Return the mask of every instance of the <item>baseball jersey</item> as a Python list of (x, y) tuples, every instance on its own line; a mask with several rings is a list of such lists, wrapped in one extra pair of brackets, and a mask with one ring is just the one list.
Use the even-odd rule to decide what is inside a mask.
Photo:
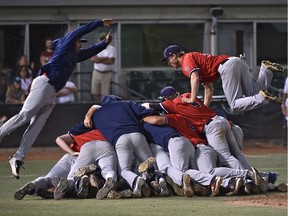
[(190, 93), (185, 93), (181, 95), (172, 100), (166, 100), (163, 102), (159, 103), (159, 105), (150, 105), (150, 107), (155, 109), (155, 110), (159, 112), (163, 111), (167, 113), (181, 114), (189, 118), (189, 121), (195, 126), (196, 130), (200, 133), (202, 133), (204, 125), (212, 118), (216, 115), (216, 113), (206, 106), (205, 106), (201, 100), (196, 97), (195, 102), (191, 104), (189, 103), (182, 103), (181, 100), (183, 97), (190, 98)]
[(212, 82), (216, 80), (221, 76), (218, 72), (218, 68), (220, 64), (220, 63), (229, 58), (229, 56), (225, 55), (213, 56), (215, 55), (206, 54), (195, 52), (191, 52), (184, 55), (182, 61), (182, 73), (190, 79), (191, 74), (196, 71), (198, 71), (199, 75), (200, 83), (204, 84), (207, 82)]
[(115, 96), (111, 95), (112, 96), (104, 96), (101, 103), (102, 107), (93, 113), (92, 119), (94, 126), (103, 133), (103, 134), (112, 145), (115, 146), (117, 141), (120, 136), (124, 134), (128, 134), (136, 132), (143, 133), (143, 129), (140, 123), (140, 119), (141, 119), (147, 116), (155, 114), (154, 109), (147, 109), (139, 104), (135, 102), (131, 101), (125, 101), (121, 100), (119, 101)]
[(70, 135), (75, 141), (75, 143), (71, 143), (70, 148), (76, 152), (80, 152), (81, 147), (86, 143), (92, 141), (96, 140), (107, 141), (106, 139), (99, 130), (93, 130), (79, 135), (75, 135), (71, 134)]
[(190, 141), (193, 145), (202, 144), (208, 144), (206, 137), (200, 137), (200, 136), (197, 131), (193, 124), (189, 121), (189, 118), (179, 114), (169, 114), (167, 115), (166, 116), (167, 120), (167, 124), (172, 127), (177, 129), (181, 135), (185, 137), (190, 140)]
[(57, 39), (53, 41), (53, 47), (54, 51), (53, 56), (49, 59), (48, 63), (42, 66), (39, 71), (39, 75), (47, 74), (49, 80), (48, 82), (53, 86), (57, 92), (64, 87), (71, 74), (74, 70), (77, 63), (85, 60), (97, 54), (106, 48), (108, 44), (104, 40), (99, 43), (93, 45), (88, 48), (81, 48), (79, 52), (77, 52), (75, 47), (75, 43), (79, 40), (85, 35), (99, 27), (103, 26), (103, 20), (96, 20), (84, 25), (83, 25), (71, 32), (67, 33), (64, 37)]
[(153, 143), (161, 146), (166, 150), (164, 151), (169, 152), (168, 148), (169, 140), (174, 137), (178, 137), (181, 136), (180, 133), (173, 128), (166, 126), (160, 126), (152, 125), (144, 122), (143, 127), (145, 131), (145, 136), (147, 140), (149, 143)]

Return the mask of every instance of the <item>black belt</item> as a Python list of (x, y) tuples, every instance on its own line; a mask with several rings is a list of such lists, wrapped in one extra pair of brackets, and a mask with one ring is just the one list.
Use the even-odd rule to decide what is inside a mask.
[(221, 62), (219, 63), (222, 65), (230, 59), (226, 59)]
[(112, 70), (105, 71), (101, 71), (95, 70), (100, 73), (105, 73), (112, 72)]

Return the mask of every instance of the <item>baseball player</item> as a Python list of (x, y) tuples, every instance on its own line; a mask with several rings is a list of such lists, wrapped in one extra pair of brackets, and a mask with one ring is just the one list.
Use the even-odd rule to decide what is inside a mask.
[(209, 107), (213, 94), (213, 87), (212, 83), (220, 77), (221, 77), (223, 90), (229, 105), (232, 111), (239, 112), (255, 109), (269, 103), (270, 102), (281, 103), (280, 99), (273, 96), (266, 91), (270, 85), (273, 76), (273, 72), (284, 72), (284, 68), (280, 65), (266, 60), (262, 61), (259, 75), (257, 81), (254, 81), (248, 66), (244, 59), (236, 57), (232, 57), (225, 55), (214, 56), (197, 52), (191, 52), (186, 54), (176, 45), (171, 45), (166, 48), (163, 53), (163, 59), (160, 61), (165, 61), (170, 66), (174, 68), (182, 67), (182, 73), (190, 79), (191, 89), (191, 95), (182, 99), (182, 102), (187, 103), (197, 102), (196, 96), (197, 96), (200, 84), (204, 86), (204, 104)]
[(86, 49), (81, 49), (81, 43), (88, 41), (81, 37), (101, 26), (110, 26), (112, 19), (102, 19), (93, 21), (76, 29), (68, 33), (63, 37), (53, 41), (53, 46), (54, 54), (46, 65), (41, 66), (38, 77), (33, 80), (30, 92), (19, 113), (17, 114), (0, 127), (0, 142), (4, 136), (8, 135), (15, 130), (29, 121), (31, 123), (23, 135), (19, 148), (15, 154), (8, 159), (14, 176), (19, 180), (19, 168), (23, 163), (25, 156), (30, 149), (42, 129), (54, 106), (57, 92), (64, 87), (71, 74), (75, 68), (76, 64), (89, 58), (105, 49), (112, 39), (112, 35), (110, 31), (104, 40)]
[[(68, 179), (61, 179), (54, 192), (54, 199), (58, 200), (63, 198), (65, 194), (69, 191), (76, 191), (78, 197), (82, 198), (86, 198), (88, 194), (89, 179), (87, 175), (82, 176), (80, 180), (80, 186), (82, 186), (81, 190), (76, 186), (80, 176), (75, 175), (77, 170), (88, 165), (97, 163), (101, 169), (101, 174), (106, 181), (103, 187), (97, 192), (96, 199), (101, 199), (105, 198), (114, 185), (117, 180), (117, 163), (115, 151), (112, 145), (105, 138), (100, 131), (96, 130), (92, 130), (91, 132), (86, 132), (87, 136), (85, 144), (81, 148), (81, 150), (75, 162), (72, 166), (67, 178)], [(74, 136), (82, 133), (86, 128), (82, 122), (72, 128), (69, 133), (73, 136), (74, 139), (78, 139), (78, 136)], [(81, 136), (79, 142), (83, 142), (83, 138)]]
[(84, 122), (86, 127), (91, 127), (93, 121), (93, 125), (99, 130), (100, 130), (107, 139), (115, 148), (120, 169), (121, 175), (128, 183), (133, 190), (133, 197), (142, 197), (142, 188), (145, 182), (145, 180), (132, 171), (134, 161), (137, 159), (141, 163), (153, 156), (149, 145), (146, 140), (144, 135), (142, 134), (143, 130), (140, 124), (139, 120), (149, 115), (155, 114), (154, 109), (146, 109), (138, 103), (131, 101), (123, 101), (120, 97), (113, 95), (107, 95), (102, 98), (101, 103), (102, 107), (96, 110), (90, 108), (86, 115)]
[[(203, 104), (203, 102), (196, 97), (194, 103), (182, 103), (182, 98), (190, 98), (190, 93), (185, 93), (181, 95), (171, 86), (167, 86), (162, 89), (160, 93), (161, 97), (165, 98), (165, 101), (158, 103), (147, 103), (141, 104), (147, 108), (153, 108), (157, 111), (168, 113), (177, 113), (186, 116), (195, 128), (197, 132), (206, 136), (209, 143), (215, 150), (217, 152), (219, 159), (222, 164), (234, 169), (244, 169), (243, 162), (248, 164), (247, 160), (240, 150), (231, 130), (229, 122), (224, 118), (219, 116), (213, 111), (209, 108)], [(230, 149), (233, 149), (234, 154), (240, 159), (240, 161), (234, 156), (231, 154)]]
[[(47, 196), (46, 190), (57, 186), (58, 182), (52, 182), (53, 177), (57, 177), (60, 179), (67, 178), (72, 166), (76, 160), (81, 148), (83, 144), (96, 138), (95, 134), (95, 130), (79, 135), (65, 134), (60, 136), (56, 138), (56, 142), (59, 147), (67, 153), (54, 165), (54, 166), (48, 173), (46, 176), (39, 177), (33, 181), (26, 184), (14, 194), (14, 198), (18, 200), (22, 200), (25, 195), (30, 194), (28, 195), (37, 194), (41, 196), (44, 195), (45, 199)], [(54, 198), (53, 194), (50, 198)]]
[[(217, 167), (217, 161), (218, 157), (214, 149), (209, 145), (205, 139), (200, 137), (194, 127), (189, 118), (185, 116), (178, 114), (169, 114), (164, 116), (149, 116), (143, 119), (144, 121), (152, 124), (161, 125), (168, 125), (175, 128), (184, 136), (188, 138), (195, 147), (196, 151), (196, 160), (198, 169), (203, 172), (222, 177), (225, 179), (234, 178), (236, 187), (234, 191), (229, 195), (233, 195), (237, 194), (239, 187), (243, 184), (242, 179), (246, 180), (250, 179), (258, 186), (262, 189), (262, 193), (267, 191), (267, 184), (261, 177), (258, 172), (255, 168), (245, 169), (233, 169), (225, 167)], [(225, 188), (227, 188), (229, 184), (227, 182), (222, 185)]]
[(220, 177), (215, 176), (205, 173), (196, 170), (197, 166), (195, 162), (195, 151), (193, 145), (184, 137), (177, 131), (170, 127), (161, 127), (153, 125), (146, 123), (144, 123), (145, 134), (149, 142), (154, 156), (155, 156), (157, 164), (159, 170), (165, 173), (177, 184), (183, 186), (184, 194), (187, 197), (191, 197), (194, 195), (194, 191), (191, 185), (192, 181), (199, 184), (211, 187), (211, 196), (217, 196), (220, 192), (220, 187), (222, 183), (223, 179)]

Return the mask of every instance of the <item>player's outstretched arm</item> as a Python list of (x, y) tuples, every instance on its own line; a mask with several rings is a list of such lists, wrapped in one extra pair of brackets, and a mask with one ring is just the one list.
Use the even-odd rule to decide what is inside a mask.
[(167, 120), (166, 117), (162, 116), (152, 115), (154, 116), (148, 116), (143, 118), (142, 120), (147, 123), (155, 125), (165, 125), (167, 124)]

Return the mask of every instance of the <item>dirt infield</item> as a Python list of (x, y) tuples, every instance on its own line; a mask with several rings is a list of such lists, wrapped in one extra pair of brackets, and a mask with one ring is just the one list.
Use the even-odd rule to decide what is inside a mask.
[[(32, 148), (30, 152), (28, 154), (26, 158), (26, 160), (55, 160), (59, 159), (64, 155), (64, 151), (57, 147), (52, 147), (50, 148)], [(243, 151), (245, 155), (252, 155), (271, 154), (280, 154), (287, 153), (287, 147), (281, 146), (268, 146), (258, 145), (260, 146), (246, 147), (245, 147)], [(0, 147), (0, 161), (4, 161), (8, 159), (8, 157), (14, 154), (16, 150), (17, 149), (1, 149)]]

